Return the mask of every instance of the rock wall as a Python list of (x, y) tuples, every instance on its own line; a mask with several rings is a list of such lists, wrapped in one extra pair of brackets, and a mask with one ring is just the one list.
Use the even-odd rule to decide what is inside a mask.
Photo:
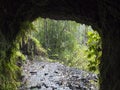
[[(88, 24), (93, 26), (100, 34), (102, 38), (103, 44), (102, 43), (103, 49), (103, 54), (100, 66), (101, 80), (101, 90), (120, 90), (120, 79), (119, 81), (120, 75), (119, 73), (120, 69), (120, 60), (119, 62), (120, 56), (120, 41), (119, 43), (120, 37), (120, 5), (120, 1), (118, 0), (16, 0), (0, 0), (0, 33), (5, 37), (5, 41), (0, 40), (1, 44), (0, 48), (2, 48), (3, 43), (10, 42), (14, 40), (18, 33), (19, 33), (21, 24), (25, 21), (31, 21), (40, 16), (46, 18), (46, 17), (56, 19), (67, 19), (74, 20), (78, 22)], [(8, 47), (8, 48), (7, 52), (12, 47)], [(5, 51), (7, 57), (8, 54), (9, 56), (9, 51), (7, 54)]]

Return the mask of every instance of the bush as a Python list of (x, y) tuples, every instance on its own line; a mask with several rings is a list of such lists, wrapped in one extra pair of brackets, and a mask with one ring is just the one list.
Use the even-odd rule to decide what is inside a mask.
[(87, 36), (88, 34), (88, 39), (87, 43), (88, 49), (87, 51), (89, 60), (89, 65), (88, 66), (90, 71), (98, 72), (98, 65), (99, 65), (102, 53), (101, 40), (100, 36), (99, 35), (96, 31), (88, 31)]
[(34, 56), (36, 55), (47, 56), (47, 51), (43, 48), (42, 47), (38, 40), (37, 39), (33, 37), (29, 37), (27, 41), (28, 42), (24, 42), (24, 40), (22, 43), (21, 50), (24, 55), (28, 55), (28, 58), (33, 59)]

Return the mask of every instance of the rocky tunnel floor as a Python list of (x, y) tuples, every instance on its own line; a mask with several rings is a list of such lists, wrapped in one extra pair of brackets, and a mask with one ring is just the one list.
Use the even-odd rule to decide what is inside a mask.
[(22, 68), (23, 69), (22, 76), (23, 76), (22, 85), (20, 88), (20, 90), (98, 90), (98, 84), (97, 86), (98, 80), (98, 78), (96, 74), (91, 74), (93, 73), (83, 71), (78, 69), (68, 67), (63, 65), (59, 63), (42, 62), (35, 60), (37, 61), (32, 61), (26, 60), (26, 61)]

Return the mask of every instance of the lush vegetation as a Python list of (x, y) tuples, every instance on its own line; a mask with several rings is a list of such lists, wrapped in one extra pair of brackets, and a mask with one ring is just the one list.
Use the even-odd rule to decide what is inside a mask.
[(69, 66), (73, 67), (80, 68), (91, 71), (98, 72), (98, 68), (99, 62), (101, 55), (101, 42), (99, 34), (97, 32), (93, 31), (91, 27), (89, 26), (82, 25), (77, 23), (73, 21), (63, 21), (61, 20), (59, 21), (47, 19), (38, 18), (37, 20), (33, 22), (33, 24), (36, 30), (36, 32), (32, 33), (32, 36), (36, 38), (40, 43), (44, 49), (45, 48), (47, 51), (48, 57), (52, 59), (54, 60), (52, 61), (57, 61)]
[[(0, 56), (1, 54), (0, 59), (0, 89), (3, 90), (13, 90), (11, 89), (17, 90), (17, 88), (20, 84), (19, 79), (21, 73), (19, 72), (21, 72), (20, 68), (17, 64), (19, 61), (24, 60), (25, 60), (25, 59), (24, 55), (20, 52), (19, 47), (19, 42), (18, 44), (19, 40), (19, 35), (14, 42), (10, 42), (6, 44), (4, 42), (4, 44), (1, 49), (0, 52)], [(9, 46), (6, 46), (7, 45)], [(5, 50), (2, 50), (3, 49)]]
[(92, 32), (94, 31), (88, 31), (87, 33), (88, 39), (87, 43), (88, 47), (88, 51), (87, 49), (88, 54), (89, 66), (88, 64), (89, 68), (90, 71), (94, 71), (98, 72), (99, 68), (98, 70), (99, 66), (102, 53), (101, 40), (101, 39), (99, 35), (96, 31)]
[(18, 34), (16, 38), (15, 36), (13, 41), (6, 40), (2, 34), (2, 32), (0, 32), (0, 39), (1, 37), (0, 45), (1, 43), (0, 48), (0, 90), (18, 90), (18, 88), (20, 85), (21, 70), (21, 66), (22, 62), (26, 59), (24, 55), (24, 54), (21, 53), (20, 48), (21, 45), (23, 40), (26, 41), (28, 36), (29, 34), (30, 36), (30, 31), (31, 31), (34, 29), (30, 26), (32, 26), (32, 24), (28, 22), (24, 22), (23, 24), (22, 22), (21, 28), (20, 26), (21, 30)]
[(5, 43), (4, 36), (3, 37), (1, 31), (0, 34), (0, 38), (4, 41), (0, 41), (3, 42), (0, 47), (0, 86), (1, 90), (10, 90), (14, 89), (15, 90), (19, 87), (20, 83), (18, 78), (20, 77), (21, 73), (20, 74), (21, 70), (20, 67), (22, 62), (26, 59), (24, 55), (29, 55), (29, 59), (33, 59), (35, 55), (40, 56), (47, 56), (54, 62), (60, 62), (64, 64), (72, 67), (79, 68), (90, 71), (98, 72), (98, 67), (100, 60), (101, 54), (101, 42), (100, 37), (97, 32), (93, 31), (90, 26), (88, 26), (82, 25), (72, 21), (59, 21), (39, 18), (32, 23), (28, 22), (22, 23), (21, 31), (19, 32), (17, 36), (14, 40), (14, 42)]

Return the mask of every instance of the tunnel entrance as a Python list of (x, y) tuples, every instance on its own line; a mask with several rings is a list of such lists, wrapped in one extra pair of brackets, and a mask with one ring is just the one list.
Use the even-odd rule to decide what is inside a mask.
[[(22, 44), (21, 47), (21, 51), (24, 55), (28, 57), (26, 63), (30, 63), (31, 62), (35, 64), (31, 65), (33, 68), (37, 70), (38, 71), (33, 70), (33, 69), (28, 72), (27, 73), (31, 73), (31, 79), (35, 74), (36, 76), (37, 77), (30, 81), (29, 78), (28, 78), (26, 82), (37, 83), (41, 84), (40, 83), (42, 82), (38, 76), (43, 74), (44, 73), (48, 73), (42, 78), (46, 78), (47, 75), (52, 74), (54, 73), (52, 69), (51, 72), (49, 72), (47, 71), (48, 67), (50, 70), (51, 66), (50, 67), (51, 63), (53, 64), (52, 68), (57, 69), (58, 67), (58, 72), (61, 67), (62, 66), (58, 66), (62, 64), (66, 67), (69, 67), (68, 71), (62, 70), (66, 73), (73, 68), (72, 72), (75, 72), (80, 74), (77, 76), (74, 77), (78, 77), (83, 75), (79, 72), (86, 72), (85, 77), (84, 79), (89, 82), (90, 86), (86, 83), (85, 82), (83, 86), (79, 86), (82, 78), (81, 79), (77, 79), (75, 82), (73, 78), (74, 83), (80, 83), (75, 88), (73, 84), (69, 82), (71, 85), (71, 87), (70, 87), (65, 84), (68, 89), (69, 90), (76, 90), (76, 88), (82, 90), (83, 88), (87, 90), (91, 89), (92, 90), (98, 90), (99, 88), (99, 81), (98, 77), (99, 73), (99, 68), (100, 60), (102, 52), (101, 43), (101, 39), (98, 33), (91, 28), (92, 27), (84, 24), (81, 24), (74, 22), (76, 21), (60, 20), (56, 20), (39, 18), (32, 22), (33, 23), (29, 26), (32, 27), (33, 31), (25, 36), (23, 36)], [(45, 63), (45, 66), (47, 66), (47, 68), (45, 68), (44, 72), (39, 73), (41, 71), (36, 69), (41, 67), (41, 65), (39, 66), (35, 63)], [(37, 88), (38, 86), (32, 86), (32, 84), (29, 83), (28, 85), (31, 90)], [(30, 65), (28, 67), (26, 64), (22, 66), (28, 69), (27, 70), (31, 68)], [(26, 79), (27, 75), (24, 68), (23, 69), (24, 74), (25, 78), (23, 79)], [(39, 90), (42, 90), (43, 86), (41, 85), (39, 85), (40, 89), (39, 87)], [(44, 82), (47, 86), (51, 87), (48, 83)], [(48, 79), (46, 79), (48, 82), (53, 83)], [(69, 76), (72, 74), (69, 75), (65, 77), (67, 78), (70, 78)], [(91, 84), (92, 80), (95, 83)], [(63, 88), (58, 86), (57, 89), (61, 88)], [(46, 65), (46, 62), (48, 62), (50, 63)], [(77, 74), (73, 74), (72, 78), (74, 75), (78, 75)], [(39, 82), (35, 79), (37, 78), (39, 81)], [(27, 41), (25, 37), (29, 38), (27, 39)], [(91, 77), (90, 75), (94, 74)], [(36, 75), (37, 73), (40, 75)], [(87, 78), (88, 76), (90, 80)], [(92, 78), (94, 78), (94, 80), (91, 79)], [(22, 87), (22, 89), (24, 88), (26, 87)], [(26, 88), (28, 89), (27, 85)], [(55, 77), (54, 74), (53, 77)], [(64, 81), (67, 82), (67, 81), (68, 80)], [(61, 74), (61, 76), (60, 79), (62, 76)], [(62, 89), (65, 90), (67, 89)]]
[[(16, 0), (1, 0), (0, 3), (0, 39), (0, 85), (0, 89), (5, 90), (7, 90), (15, 88), (19, 85), (17, 82), (18, 81), (16, 77), (15, 78), (16, 71), (20, 70), (16, 66), (16, 55), (21, 55), (18, 51), (17, 53), (18, 47), (18, 43), (16, 46), (15, 42), (21, 40), (17, 37), (19, 34), (17, 34), (21, 32), (21, 27), (24, 27), (24, 22), (28, 21), (32, 22), (35, 18), (40, 17), (57, 19), (70, 20), (75, 20), (75, 21), (80, 23), (84, 23), (88, 25), (92, 25), (100, 34), (102, 38), (102, 57), (100, 65), (100, 89), (103, 90), (120, 90), (120, 82), (119, 77), (120, 79), (120, 72), (119, 74), (120, 68), (120, 41), (119, 43), (120, 37), (120, 5), (119, 7), (120, 1), (116, 0), (64, 0)], [(25, 32), (21, 33), (22, 35), (23, 33), (28, 31), (22, 30)]]

